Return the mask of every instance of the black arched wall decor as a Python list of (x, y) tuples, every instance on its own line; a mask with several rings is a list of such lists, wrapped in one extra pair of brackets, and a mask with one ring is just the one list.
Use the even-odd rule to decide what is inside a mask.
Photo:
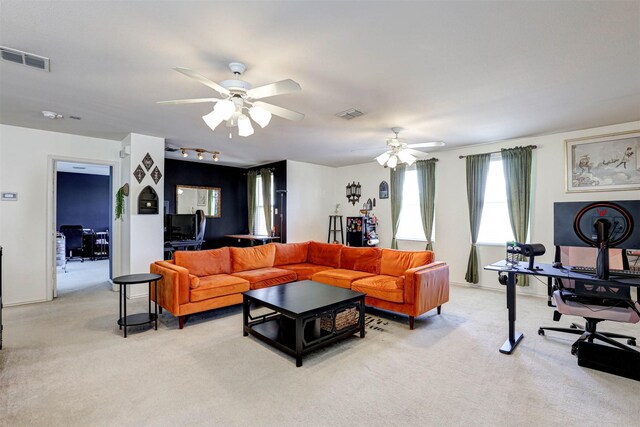
[(149, 185), (141, 191), (138, 197), (138, 214), (159, 214), (159, 203), (158, 196), (155, 190)]

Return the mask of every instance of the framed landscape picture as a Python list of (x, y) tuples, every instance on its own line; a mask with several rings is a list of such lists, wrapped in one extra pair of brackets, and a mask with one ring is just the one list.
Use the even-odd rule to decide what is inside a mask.
[(635, 190), (640, 189), (640, 157), (638, 152), (640, 148), (640, 130), (565, 140), (566, 192), (612, 191), (617, 190)]

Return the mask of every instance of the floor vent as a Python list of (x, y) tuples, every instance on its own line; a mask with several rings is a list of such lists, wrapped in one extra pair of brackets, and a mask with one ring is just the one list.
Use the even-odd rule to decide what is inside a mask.
[(354, 108), (352, 108), (336, 114), (337, 117), (342, 118), (346, 120), (350, 120), (357, 117), (364, 115), (364, 113)]
[(2, 46), (0, 46), (0, 54), (3, 60), (4, 60), (16, 63), (46, 71), (50, 71), (49, 65), (50, 59), (48, 58), (32, 54), (18, 50)]

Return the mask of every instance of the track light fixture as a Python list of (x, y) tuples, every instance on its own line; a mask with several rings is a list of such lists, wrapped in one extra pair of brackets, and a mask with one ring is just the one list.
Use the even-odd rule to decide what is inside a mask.
[(198, 160), (203, 160), (205, 154), (210, 154), (212, 155), (212, 159), (215, 163), (219, 161), (220, 152), (218, 151), (211, 151), (199, 148), (180, 148), (182, 155), (184, 158), (188, 157), (189, 153), (187, 152), (191, 151), (195, 152), (197, 156)]

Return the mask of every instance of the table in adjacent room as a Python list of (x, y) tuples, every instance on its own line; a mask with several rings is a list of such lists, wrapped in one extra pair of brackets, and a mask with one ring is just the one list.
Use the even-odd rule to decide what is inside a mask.
[[(158, 316), (158, 307), (157, 303), (158, 297), (158, 282), (163, 276), (156, 274), (144, 273), (142, 274), (133, 274), (120, 276), (113, 279), (113, 283), (119, 284), (119, 318), (117, 322), (121, 330), (124, 326), (124, 337), (127, 338), (127, 327), (136, 326), (146, 324), (155, 323), (155, 330), (157, 330)], [(148, 313), (140, 313), (127, 315), (126, 298), (126, 286), (144, 283), (148, 283), (149, 287), (149, 294)], [(155, 291), (154, 312), (151, 311), (151, 285), (153, 281), (155, 284), (154, 289)]]

